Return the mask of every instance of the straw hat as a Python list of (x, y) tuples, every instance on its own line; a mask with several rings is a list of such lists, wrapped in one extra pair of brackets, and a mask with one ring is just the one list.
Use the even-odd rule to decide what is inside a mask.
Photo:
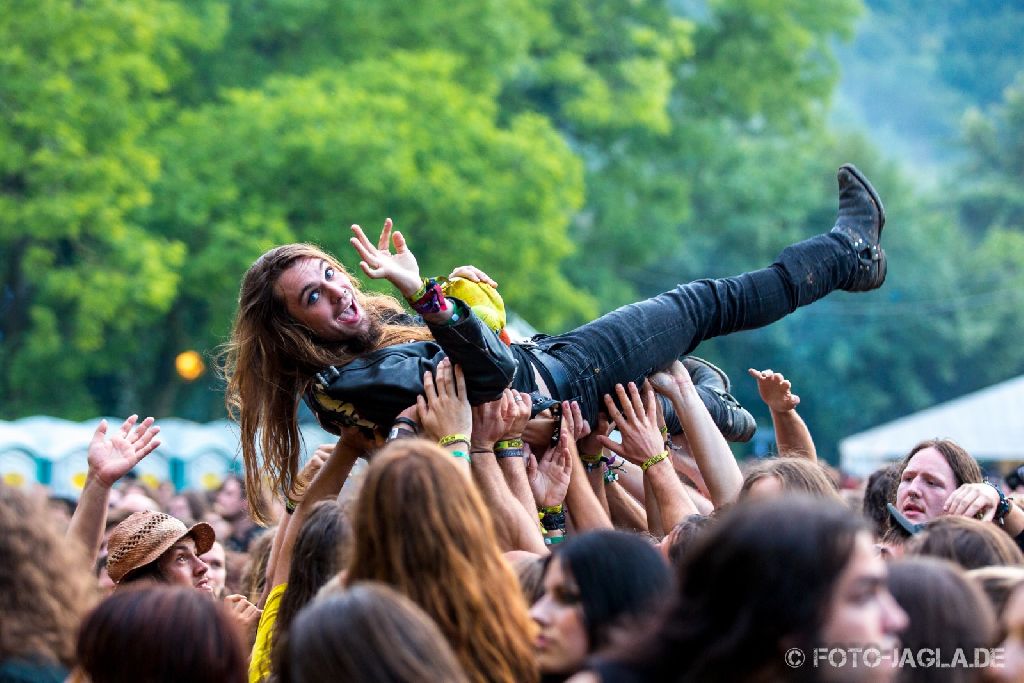
[(195, 540), (197, 556), (209, 551), (215, 541), (215, 532), (209, 524), (200, 522), (188, 529), (179, 519), (166, 514), (147, 510), (134, 513), (115, 527), (108, 542), (107, 572), (113, 582), (119, 583), (129, 572), (152, 562), (158, 558), (178, 541), (188, 536)]

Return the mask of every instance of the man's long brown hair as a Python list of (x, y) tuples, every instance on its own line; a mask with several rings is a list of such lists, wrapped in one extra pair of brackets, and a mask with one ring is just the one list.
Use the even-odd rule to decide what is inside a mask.
[(350, 585), (368, 579), (388, 584), (417, 603), (438, 625), (471, 681), (535, 682), (539, 675), (532, 648), (534, 626), (514, 574), (501, 554), (488, 510), (475, 486), (459, 471), (450, 453), (423, 439), (393, 441), (376, 455), (366, 475), (354, 510), (354, 550), (346, 579)]
[[(230, 338), (221, 351), (221, 371), (227, 383), (225, 400), (229, 416), (239, 423), (247, 491), (260, 491), (264, 482), (269, 482), (275, 495), (289, 492), (296, 473), (301, 446), (297, 415), (298, 404), (302, 394), (311, 384), (314, 374), (330, 366), (344, 365), (358, 356), (343, 344), (317, 338), (309, 327), (297, 321), (289, 313), (275, 286), (281, 274), (297, 262), (306, 259), (323, 259), (340, 273), (349, 274), (337, 260), (314, 245), (298, 243), (277, 247), (263, 254), (247, 271), (241, 284), (238, 308)], [(428, 328), (383, 322), (403, 312), (401, 304), (392, 296), (362, 293), (358, 281), (350, 276), (359, 302), (367, 313), (383, 323), (373, 349), (406, 342), (431, 339)], [(260, 523), (268, 523), (268, 510), (261, 496), (251, 495), (250, 514)], [(257, 451), (262, 451), (262, 463)]]

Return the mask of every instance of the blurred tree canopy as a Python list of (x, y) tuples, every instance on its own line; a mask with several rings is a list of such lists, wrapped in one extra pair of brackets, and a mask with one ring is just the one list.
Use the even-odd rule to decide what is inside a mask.
[[(928, 73), (944, 83), (948, 121), (963, 121), (962, 167), (933, 195), (918, 188), (914, 177), (861, 136), (829, 121), (840, 70), (834, 45), (851, 38), (864, 9), (857, 0), (503, 0), (454, 0), (413, 3), (342, 0), (13, 0), (0, 16), (0, 418), (44, 413), (71, 418), (134, 412), (212, 419), (225, 414), (214, 375), (188, 385), (174, 374), (174, 355), (192, 347), (212, 357), (230, 329), (241, 274), (259, 254), (282, 241), (313, 240), (351, 263), (347, 226), (355, 221), (374, 231), (388, 215), (406, 232), (426, 272), (472, 262), (494, 275), (509, 306), (543, 331), (556, 332), (682, 281), (764, 267), (785, 244), (831, 228), (836, 206), (834, 168), (851, 159), (874, 180), (887, 204), (890, 271), (886, 288), (866, 296), (836, 295), (769, 328), (715, 340), (699, 350), (733, 374), (738, 396), (765, 419), (746, 367), (772, 367), (791, 376), (823, 453), (849, 433), (1022, 371), (1024, 356), (1006, 334), (1019, 331), (1020, 263), (1024, 262), (1022, 159), (1024, 84), (1003, 91), (1016, 68), (996, 39), (977, 51), (986, 38), (1006, 36), (1020, 16), (997, 3), (956, 3), (971, 19), (931, 7), (914, 41), (939, 36), (951, 58)], [(899, 43), (914, 3), (872, 0), (878, 40)], [(854, 52), (845, 68), (864, 73), (879, 56)]]

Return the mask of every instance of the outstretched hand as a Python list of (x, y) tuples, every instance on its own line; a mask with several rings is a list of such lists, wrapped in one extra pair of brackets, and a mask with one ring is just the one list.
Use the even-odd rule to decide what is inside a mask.
[(501, 415), (504, 426), (504, 432), (501, 438), (508, 439), (521, 438), (526, 425), (530, 421), (532, 402), (528, 392), (520, 392), (507, 388), (503, 392), (503, 399), (501, 403)]
[(449, 279), (460, 278), (474, 282), (486, 284), (494, 288), (498, 288), (498, 283), (480, 269), (471, 265), (457, 266), (448, 277)]
[(791, 382), (781, 374), (768, 369), (759, 371), (751, 368), (747, 373), (756, 380), (761, 398), (772, 412), (785, 412), (793, 410), (800, 402), (800, 397), (791, 393)]
[(89, 475), (105, 487), (109, 488), (132, 469), (140, 461), (160, 445), (160, 441), (155, 438), (161, 429), (154, 425), (155, 419), (149, 416), (135, 427), (138, 415), (132, 415), (125, 421), (117, 432), (107, 438), (108, 423), (105, 419), (100, 422), (89, 445), (87, 458), (89, 471)]
[[(376, 248), (370, 241), (359, 225), (352, 225), (351, 229), (354, 235), (349, 241), (361, 257), (360, 266), (365, 274), (372, 279), (387, 279), (403, 296), (408, 297), (416, 293), (422, 285), (418, 263), (400, 232), (392, 232), (392, 221), (387, 217)], [(391, 253), (392, 244), (396, 253)]]
[(681, 401), (685, 393), (694, 390), (691, 376), (680, 360), (676, 360), (666, 369), (652, 374), (648, 379), (650, 386), (656, 392), (664, 396), (672, 402), (677, 402)]
[(464, 376), (461, 368), (453, 365), (447, 357), (438, 364), (435, 376), (428, 372), (423, 375), (424, 395), (417, 396), (417, 405), (420, 424), (426, 437), (437, 441), (448, 435), (457, 434), (470, 434), (473, 426), (473, 415), (468, 399)]
[(635, 384), (630, 382), (628, 392), (621, 384), (617, 384), (615, 390), (622, 408), (621, 412), (610, 395), (605, 395), (605, 402), (608, 414), (614, 423), (622, 438), (621, 445), (605, 435), (598, 437), (603, 446), (635, 464), (640, 464), (664, 451), (664, 440), (658, 423), (656, 402), (653, 390), (648, 390), (645, 404)]
[(581, 423), (586, 424), (579, 415), (580, 411), (577, 403), (568, 404), (563, 402), (563, 419), (561, 423), (558, 444), (546, 450), (539, 462), (530, 449), (527, 464), (527, 477), (537, 505), (543, 507), (552, 507), (561, 504), (566, 496), (570, 482), (574, 458), (579, 457), (576, 445), (577, 435), (583, 428)]

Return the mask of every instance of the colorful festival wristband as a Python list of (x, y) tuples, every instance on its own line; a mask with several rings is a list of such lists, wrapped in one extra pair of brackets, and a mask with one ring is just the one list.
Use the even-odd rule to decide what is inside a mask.
[(649, 468), (658, 463), (668, 458), (668, 454), (667, 450), (666, 450), (648, 459), (641, 464), (641, 468), (643, 472), (646, 472)]
[(420, 290), (407, 299), (412, 309), (421, 315), (436, 313), (447, 310), (447, 303), (441, 286), (434, 278), (424, 279), (424, 283)]

